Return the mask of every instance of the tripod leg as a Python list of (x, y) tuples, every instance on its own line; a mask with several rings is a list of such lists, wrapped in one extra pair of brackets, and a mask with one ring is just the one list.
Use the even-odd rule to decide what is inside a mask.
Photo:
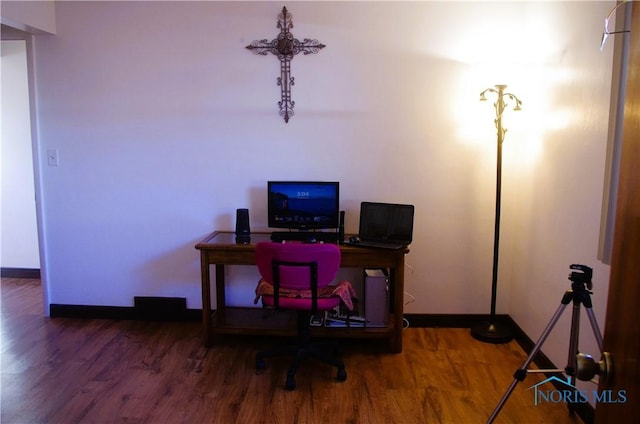
[(558, 320), (566, 307), (568, 303), (565, 303), (566, 295), (565, 297), (548, 324), (520, 369), (516, 370), (514, 374), (514, 379), (509, 387), (497, 405), (487, 421), (487, 424), (491, 424), (495, 419), (515, 388), (518, 382), (523, 381), (527, 373), (527, 369), (535, 356), (539, 351)]
[(599, 349), (602, 354), (603, 347), (603, 341), (601, 333), (595, 316), (593, 310), (589, 307), (585, 307), (585, 310), (589, 319)]
[[(567, 366), (565, 368), (565, 372), (569, 379), (568, 381), (571, 386), (575, 386), (577, 365), (578, 345), (580, 322), (580, 301), (574, 301), (572, 313), (569, 347), (568, 352)], [(574, 408), (571, 402), (567, 402), (567, 406), (570, 414), (573, 414)]]

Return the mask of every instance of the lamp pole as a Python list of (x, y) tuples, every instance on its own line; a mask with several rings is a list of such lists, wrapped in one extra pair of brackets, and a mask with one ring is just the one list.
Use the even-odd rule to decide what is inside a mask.
[(486, 101), (486, 97), (487, 93), (494, 94), (498, 97), (494, 105), (496, 113), (496, 117), (494, 121), (497, 131), (496, 189), (494, 239), (493, 264), (491, 294), (491, 308), (489, 320), (480, 322), (475, 324), (471, 327), (471, 335), (476, 339), (484, 342), (497, 344), (509, 342), (513, 337), (511, 327), (496, 319), (496, 306), (499, 248), (500, 224), (502, 165), (502, 147), (506, 130), (503, 125), (502, 117), (505, 110), (513, 101), (514, 105), (513, 110), (517, 111), (521, 109), (522, 102), (514, 95), (505, 91), (507, 85), (495, 85), (495, 88), (489, 88), (480, 93), (480, 101)]

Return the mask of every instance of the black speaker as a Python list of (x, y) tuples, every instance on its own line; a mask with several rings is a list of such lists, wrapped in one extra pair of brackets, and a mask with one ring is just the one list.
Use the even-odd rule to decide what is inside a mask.
[(340, 211), (339, 216), (339, 222), (338, 237), (338, 241), (341, 245), (342, 244), (344, 240), (344, 234), (345, 226), (344, 228), (345, 222), (345, 211)]
[(236, 228), (235, 233), (237, 242), (248, 243), (250, 239), (250, 232), (249, 213), (249, 209), (236, 209)]

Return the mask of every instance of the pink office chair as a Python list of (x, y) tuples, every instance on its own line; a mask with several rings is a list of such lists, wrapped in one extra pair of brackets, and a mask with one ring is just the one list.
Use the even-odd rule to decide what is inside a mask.
[(298, 335), (299, 341), (297, 345), (284, 347), (270, 351), (258, 352), (256, 358), (256, 368), (259, 373), (266, 368), (265, 358), (285, 355), (294, 357), (294, 361), (287, 373), (285, 388), (292, 391), (296, 386), (295, 375), (301, 361), (309, 357), (337, 367), (337, 381), (345, 381), (347, 376), (344, 363), (335, 357), (326, 356), (322, 353), (330, 347), (337, 351), (337, 343), (311, 343), (309, 333), (311, 316), (334, 308), (340, 304), (341, 300), (340, 296), (320, 297), (318, 293), (323, 291), (334, 280), (340, 265), (340, 251), (338, 246), (333, 244), (314, 244), (261, 242), (256, 245), (256, 262), (262, 278), (261, 283), (269, 283), (273, 286), (272, 295), (261, 294), (263, 306), (278, 309), (292, 309), (298, 311)]

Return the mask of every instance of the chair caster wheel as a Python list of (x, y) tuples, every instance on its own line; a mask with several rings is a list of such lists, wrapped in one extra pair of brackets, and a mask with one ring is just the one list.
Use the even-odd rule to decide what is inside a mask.
[(291, 375), (288, 375), (287, 378), (285, 386), (286, 389), (290, 391), (293, 391), (296, 387), (295, 377)]
[(265, 370), (266, 369), (266, 365), (265, 360), (261, 358), (257, 358), (256, 361), (256, 371), (260, 372)]
[(343, 368), (339, 369), (338, 368), (337, 376), (338, 377), (336, 377), (339, 382), (344, 382), (347, 378), (347, 374), (345, 369)]

